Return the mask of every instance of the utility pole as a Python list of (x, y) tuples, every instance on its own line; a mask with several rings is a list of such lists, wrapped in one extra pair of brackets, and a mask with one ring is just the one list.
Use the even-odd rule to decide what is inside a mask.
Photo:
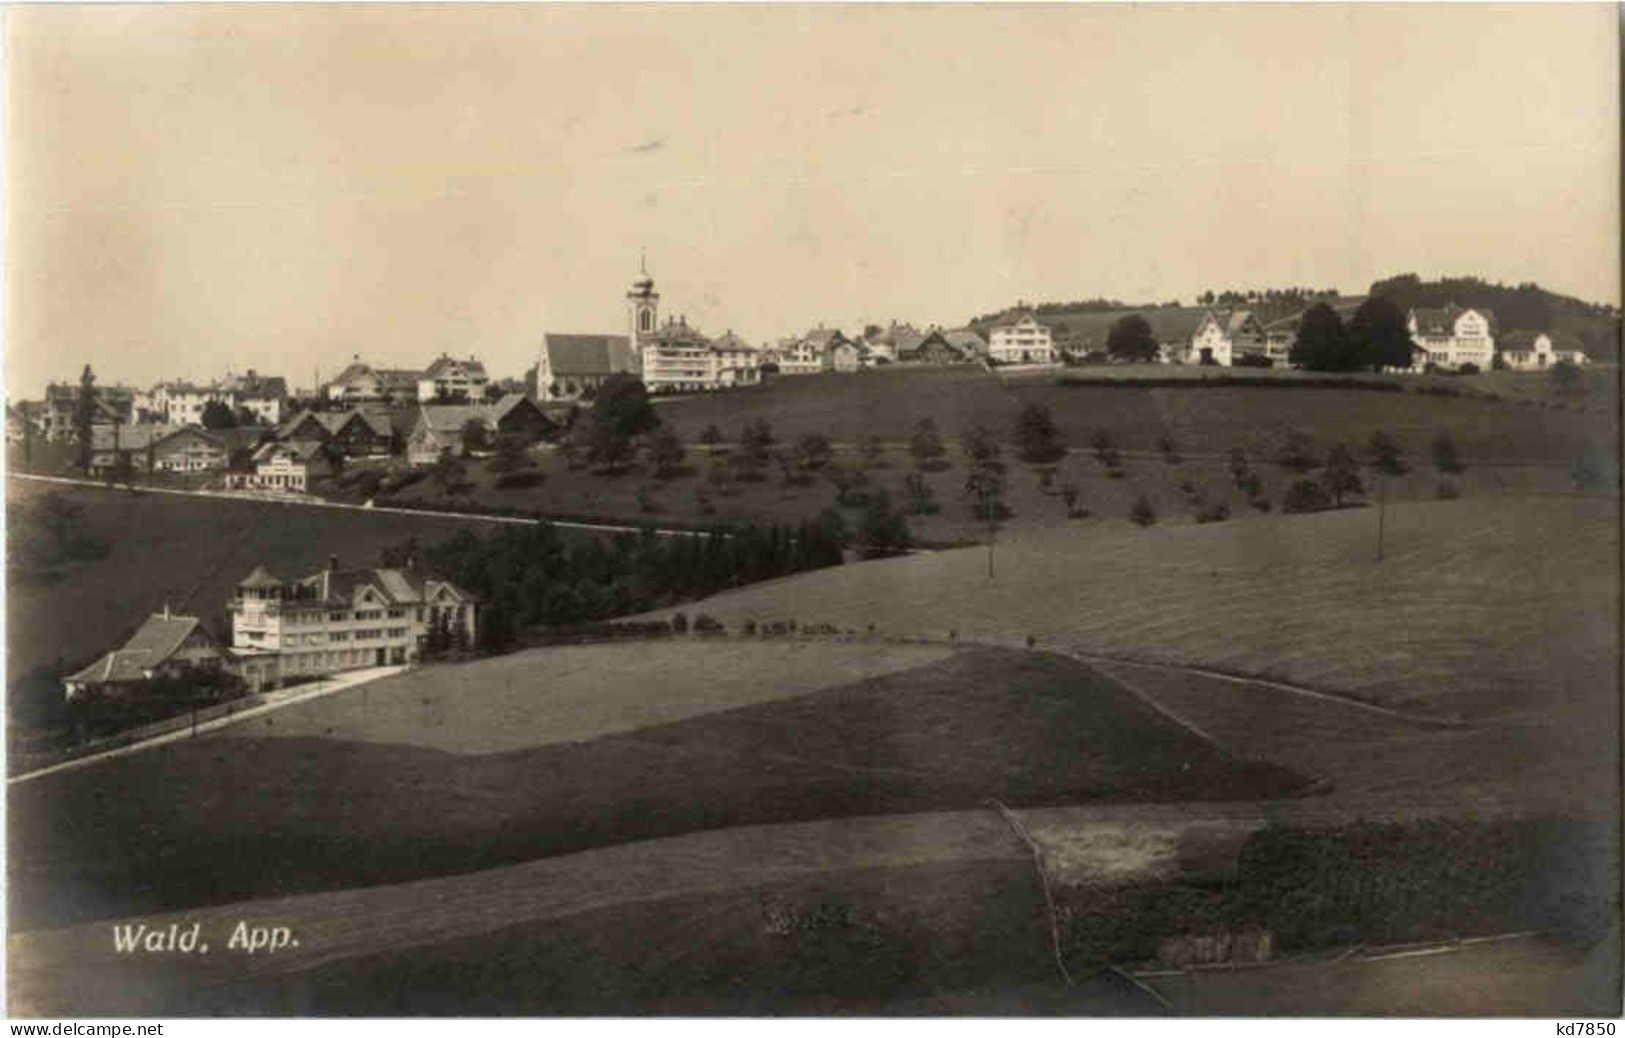
[(1376, 560), (1379, 562), (1383, 561), (1384, 553), (1385, 511), (1386, 488), (1387, 478), (1379, 473), (1378, 479), (1379, 501), (1377, 542)]

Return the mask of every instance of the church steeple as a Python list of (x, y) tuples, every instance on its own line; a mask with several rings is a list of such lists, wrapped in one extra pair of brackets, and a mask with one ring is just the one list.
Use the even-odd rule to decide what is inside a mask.
[(645, 339), (653, 336), (658, 326), (659, 293), (655, 291), (653, 279), (648, 275), (645, 253), (640, 248), (640, 275), (627, 293), (628, 330), (631, 343), (635, 347)]

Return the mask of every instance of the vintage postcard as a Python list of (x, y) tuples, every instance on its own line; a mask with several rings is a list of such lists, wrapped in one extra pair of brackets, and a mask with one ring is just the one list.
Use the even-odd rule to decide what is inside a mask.
[(1620, 1015), (1620, 10), (1604, 4), (16, 4), (5, 6), (5, 339), (6, 1007), (13, 1018), (804, 1016), (1543, 1017), (1569, 1025)]

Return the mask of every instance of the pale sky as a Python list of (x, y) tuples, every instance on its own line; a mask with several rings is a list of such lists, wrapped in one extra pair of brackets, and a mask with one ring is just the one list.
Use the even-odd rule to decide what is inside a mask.
[(1024, 299), (1190, 300), (1206, 287), (1336, 286), (1353, 292), (1390, 273), (1473, 274), (1619, 303), (1619, 116), (1617, 7), (1540, 5), (1470, 6), (429, 6), (7, 7), (6, 375), (11, 396), (32, 396), (91, 362), (101, 383), (211, 378), (250, 366), (305, 386), (359, 354), (379, 366), (423, 366), (440, 350), (481, 356), (497, 377), (519, 375), (545, 331), (625, 331), (624, 294), (644, 247), (666, 313), (759, 342), (827, 321), (855, 330), (868, 320), (953, 324)]

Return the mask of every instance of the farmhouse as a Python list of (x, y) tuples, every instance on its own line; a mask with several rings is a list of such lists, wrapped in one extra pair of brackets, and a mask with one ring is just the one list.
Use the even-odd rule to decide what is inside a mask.
[(808, 338), (789, 337), (780, 340), (775, 348), (771, 350), (767, 361), (777, 365), (779, 374), (788, 375), (816, 374), (824, 370), (824, 365), (821, 342)]
[(1507, 368), (1514, 370), (1539, 370), (1551, 367), (1562, 360), (1582, 366), (1588, 361), (1579, 339), (1567, 332), (1536, 332), (1519, 330), (1510, 332), (1500, 339), (1499, 354)]
[(521, 394), (509, 394), (493, 404), (475, 404), (421, 405), (407, 439), (408, 462), (414, 466), (432, 465), (447, 454), (461, 452), (464, 433), (470, 422), (478, 422), (489, 440), (501, 435), (516, 436), (529, 443), (551, 434), (556, 428), (534, 401)]
[(278, 441), (289, 443), (337, 444), (349, 457), (375, 456), (389, 453), (393, 433), (386, 414), (357, 407), (346, 411), (322, 412), (304, 411), (287, 420), (275, 435)]
[(230, 375), (219, 385), (222, 390), (231, 394), (236, 408), (248, 411), (258, 423), (274, 425), (282, 421), (284, 404), (288, 395), (286, 380), (280, 376), (262, 376), (253, 369), (248, 369), (243, 375)]
[(899, 363), (930, 365), (944, 365), (964, 363), (974, 358), (974, 354), (965, 349), (950, 342), (946, 333), (940, 330), (932, 330), (909, 349), (899, 351), (897, 358)]
[(1038, 322), (1030, 312), (1023, 312), (1013, 320), (989, 329), (988, 355), (996, 364), (1053, 364), (1056, 360), (1051, 328)]
[(893, 320), (886, 329), (877, 331), (864, 337), (863, 344), (867, 349), (871, 364), (886, 364), (899, 362), (904, 356), (916, 354), (927, 335), (911, 325)]
[(153, 471), (183, 473), (213, 471), (225, 468), (232, 443), (223, 435), (192, 426), (138, 424), (129, 426), (115, 425), (93, 427), (91, 470), (92, 474), (103, 473), (115, 468), (121, 455), (126, 458), (134, 471)]
[(1487, 370), (1492, 366), (1495, 353), (1495, 316), (1489, 309), (1463, 308), (1452, 304), (1442, 308), (1413, 308), (1408, 312), (1407, 323), (1412, 340), (1427, 352), (1426, 362), (1442, 368), (1458, 368), (1465, 364), (1473, 364), (1481, 370)]
[(252, 470), (245, 472), (226, 472), (224, 483), (227, 489), (257, 490), (290, 493), (305, 493), (311, 477), (327, 472), (331, 467), (324, 454), (324, 444), (309, 439), (284, 442), (271, 442), (260, 447), (251, 458)]
[(443, 353), (429, 367), (418, 381), (416, 399), (420, 401), (466, 401), (482, 399), (490, 381), (483, 364), (472, 356), (464, 360), (450, 357)]
[(374, 368), (362, 362), (359, 356), (355, 356), (350, 364), (325, 386), (322, 394), (330, 401), (347, 403), (408, 401), (417, 399), (419, 385), (423, 378), (424, 372), (408, 369)]
[(433, 632), (472, 644), (476, 635), (475, 603), (471, 595), (449, 582), (420, 574), (410, 564), (405, 568), (341, 569), (335, 557), (326, 568), (301, 578), (281, 580), (259, 565), (236, 588), (227, 608), (232, 617), (232, 643), (238, 653), (277, 657), (277, 679), (325, 675), (355, 668), (411, 663), (418, 659)]
[(948, 346), (959, 350), (964, 356), (965, 360), (975, 362), (986, 356), (989, 347), (987, 342), (979, 332), (969, 327), (950, 329), (942, 333)]
[[(44, 404), (44, 437), (51, 442), (71, 441), (77, 434), (77, 415), (80, 392), (78, 385), (52, 384), (47, 386)], [(92, 392), (96, 407), (92, 419), (92, 427), (130, 424), (134, 417), (134, 392), (127, 387), (95, 387)]]
[(1185, 363), (1231, 365), (1240, 356), (1265, 357), (1267, 352), (1264, 330), (1251, 310), (1237, 309), (1207, 311), (1192, 335), (1185, 357)]
[(121, 686), (130, 687), (155, 678), (181, 676), (201, 671), (232, 670), (235, 662), (230, 651), (211, 637), (197, 618), (172, 614), (167, 606), (162, 613), (151, 615), (121, 647), (109, 652), (87, 667), (63, 678), (65, 695), (71, 701), (89, 692), (116, 690)]

